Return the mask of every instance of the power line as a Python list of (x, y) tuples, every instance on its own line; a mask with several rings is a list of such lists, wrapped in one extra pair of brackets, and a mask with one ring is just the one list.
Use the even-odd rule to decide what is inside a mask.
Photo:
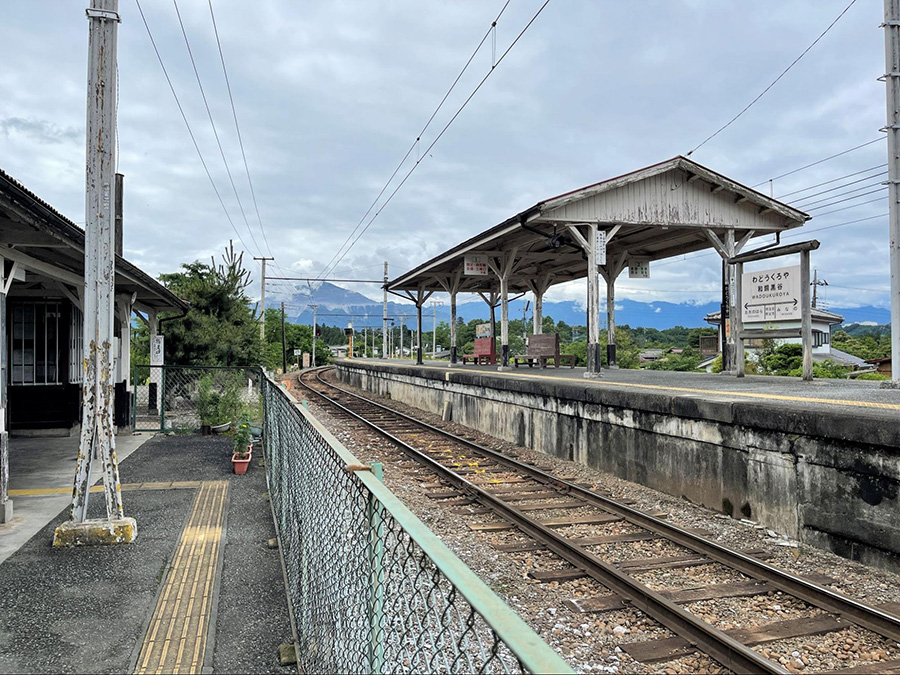
[(707, 138), (686, 155), (689, 156), (727, 128), (744, 114), (787, 74), (832, 28), (856, 2), (856, 0), (851, 1), (832, 23), (771, 83), (755, 98), (728, 122)]
[(777, 180), (799, 172), (820, 164), (850, 153), (878, 142), (883, 141), (885, 137), (882, 136), (865, 143), (856, 146), (844, 151), (832, 155), (774, 177), (751, 186), (752, 189), (763, 185), (771, 181)]
[(320, 276), (324, 276), (332, 263), (336, 264), (335, 259), (340, 255), (342, 250), (351, 240), (388, 188), (419, 142), (422, 136), (428, 128), (458, 83), (489, 36), (493, 33), (496, 26), (509, 4), (510, 0), (507, 0), (491, 26), (486, 32), (441, 100), (391, 175), (359, 221), (324, 269)]
[(387, 206), (411, 176), (424, 158), (442, 137), (495, 70), (547, 6), (551, 0), (546, 0), (539, 9), (500, 57), (459, 108), (424, 152), (422, 158), (418, 159), (382, 205), (375, 213), (366, 225), (336, 262), (335, 265), (342, 260)]
[[(862, 182), (883, 176), (887, 174), (887, 170), (852, 181), (847, 182), (825, 190), (792, 200), (790, 203), (793, 205), (805, 200), (831, 192)], [(834, 195), (831, 197), (838, 196), (839, 195)]]
[(185, 113), (163, 61), (145, 16), (139, 0), (135, 0), (138, 9), (157, 58), (174, 98), (179, 111), (188, 131), (190, 137), (208, 178), (230, 225), (238, 239), (246, 250), (252, 250), (245, 243), (237, 229), (225, 205), (221, 195), (210, 172)]
[(878, 169), (887, 167), (886, 163), (862, 170), (854, 172), (826, 181), (787, 193), (777, 196), (776, 199), (781, 200), (787, 197), (835, 182), (850, 177)]
[(240, 212), (256, 249), (262, 256), (262, 249), (256, 240), (248, 221), (227, 160), (211, 111), (193, 55), (189, 40), (178, 7), (177, 0), (173, 0), (173, 3), (182, 33), (198, 86), (208, 117), (228, 177), (238, 204)]
[[(831, 201), (829, 200), (835, 200), (839, 197), (843, 197), (858, 192), (872, 188), (878, 185), (883, 186), (877, 189), (887, 189), (883, 184), (883, 181), (879, 179), (874, 182), (844, 192), (840, 192), (836, 194), (798, 206), (794, 205), (798, 208), (813, 210), (860, 197), (865, 195), (858, 195), (841, 200)], [(871, 191), (863, 194), (872, 194), (878, 190)], [(822, 202), (830, 202), (826, 204), (822, 204)], [(820, 204), (820, 206), (812, 206), (816, 204)]]
[[(819, 217), (846, 210), (854, 208), (883, 200), (885, 197), (883, 196), (855, 204), (819, 214), (815, 215)], [(883, 190), (887, 190), (887, 187), (884, 187)], [(863, 194), (858, 196), (864, 196)], [(840, 201), (846, 201), (845, 199)]]

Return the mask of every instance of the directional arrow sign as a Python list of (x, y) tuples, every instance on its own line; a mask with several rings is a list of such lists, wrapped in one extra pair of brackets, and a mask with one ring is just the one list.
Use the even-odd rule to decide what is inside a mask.
[(787, 267), (749, 272), (742, 275), (742, 296), (745, 301), (742, 308), (742, 318), (745, 323), (758, 322), (797, 320), (801, 318), (800, 293), (800, 266)]

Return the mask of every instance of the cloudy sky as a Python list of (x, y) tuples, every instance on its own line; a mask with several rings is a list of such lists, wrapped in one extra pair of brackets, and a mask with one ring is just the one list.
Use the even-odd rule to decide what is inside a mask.
[[(506, 0), (257, 0), (214, 0), (214, 11), (260, 217), (251, 200), (207, 0), (181, 0), (178, 7), (246, 220), (235, 196), (204, 106), (173, 1), (141, 0), (145, 18), (226, 209), (210, 184), (150, 42), (135, 0), (120, 0), (119, 59), (119, 170), (126, 175), (125, 255), (154, 275), (175, 270), (182, 263), (219, 253), (231, 238), (247, 257), (273, 254), (278, 273), (315, 276), (322, 272), (360, 221), (499, 12)], [(690, 151), (754, 99), (844, 10), (850, 0), (552, 0), (430, 152), (424, 151), (544, 1), (510, 0), (496, 27), (400, 172), (403, 177), (419, 155), (423, 158), (415, 172), (333, 271), (338, 278), (378, 278), (387, 259), (392, 277), (542, 199)], [(824, 38), (745, 115), (695, 153), (691, 158), (738, 181), (769, 191), (767, 180), (881, 137), (885, 120), (882, 0), (858, 0)], [(87, 47), (86, 0), (33, 0), (5, 4), (0, 38), (0, 166), (77, 223), (84, 223), (84, 147)], [(812, 260), (828, 284), (830, 306), (889, 305), (887, 197), (880, 185), (887, 146), (881, 141), (774, 181), (774, 196), (804, 190), (784, 198), (816, 216), (805, 229), (823, 244)], [(646, 301), (705, 302), (716, 297), (720, 267), (716, 255), (698, 255), (653, 264), (650, 281), (620, 278), (618, 296)], [(584, 298), (583, 284), (555, 288), (547, 299)], [(377, 287), (351, 287), (378, 297)]]

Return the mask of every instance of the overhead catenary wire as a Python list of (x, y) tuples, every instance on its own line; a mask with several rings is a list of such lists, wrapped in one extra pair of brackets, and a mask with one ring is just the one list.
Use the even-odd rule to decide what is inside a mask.
[(145, 16), (139, 0), (134, 0), (137, 6), (152, 46), (180, 113), (205, 172), (232, 229), (245, 250), (252, 251), (241, 236), (233, 221), (201, 151), (168, 72), (162, 59), (151, 30)]
[[(884, 171), (874, 174), (852, 181), (845, 182), (831, 188), (807, 195), (788, 202), (792, 205), (798, 204), (814, 197), (823, 195), (863, 182), (887, 175), (888, 171)], [(825, 199), (827, 199), (847, 193), (839, 193), (839, 195), (834, 195)]]
[(837, 23), (857, 1), (852, 0), (844, 9), (814, 41), (786, 68), (769, 85), (736, 115), (729, 121), (708, 137), (686, 155), (689, 156), (730, 126), (743, 115), (784, 77)]
[(424, 158), (443, 136), (448, 129), (467, 106), (491, 75), (514, 47), (524, 34), (537, 19), (547, 6), (551, 0), (546, 0), (498, 59), (495, 64), (478, 84), (428, 147), (422, 154), (422, 159), (417, 160), (385, 201), (338, 259), (335, 265), (342, 260), (392, 200), (418, 167)]
[(790, 196), (826, 185), (851, 177), (864, 173), (887, 167), (886, 163), (851, 173), (826, 181), (821, 182), (810, 186), (777, 196), (775, 199), (781, 200), (786, 197)]
[(881, 141), (885, 141), (885, 136), (880, 137), (826, 157), (800, 167), (763, 181), (751, 186), (751, 188), (757, 188), (771, 181), (778, 180), (813, 167), (826, 162), (848, 154)]
[(248, 220), (228, 163), (209, 104), (194, 57), (178, 5), (177, 0), (172, 0), (180, 28), (183, 36), (187, 51), (208, 118), (230, 183), (239, 207), (240, 212), (252, 241), (257, 250), (262, 256), (262, 249), (256, 239)]
[[(839, 192), (835, 194), (801, 205), (791, 204), (797, 208), (805, 210), (813, 210), (844, 201), (857, 198), (864, 195), (857, 195), (840, 200), (837, 200), (838, 197), (845, 197), (849, 195), (873, 188), (880, 185), (879, 189), (887, 189), (883, 184), (884, 181), (880, 180), (843, 192)], [(865, 194), (871, 194), (876, 191), (864, 193)], [(829, 202), (823, 205), (822, 202)], [(813, 206), (818, 204), (820, 206)]]
[[(380, 200), (412, 153), (418, 146), (421, 139), (469, 67), (489, 36), (495, 33), (496, 25), (510, 4), (510, 0), (507, 0), (494, 20), (473, 51), (441, 100), (417, 135), (407, 151), (375, 198), (354, 228), (325, 267), (320, 276), (326, 275), (329, 269), (341, 253), (343, 249), (351, 240)], [(417, 155), (417, 164), (421, 159), (421, 154)], [(496, 66), (492, 58), (492, 69)]]

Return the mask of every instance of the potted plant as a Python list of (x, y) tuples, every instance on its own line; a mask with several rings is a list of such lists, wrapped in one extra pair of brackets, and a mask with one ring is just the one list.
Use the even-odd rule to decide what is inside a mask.
[(252, 441), (249, 418), (246, 414), (242, 414), (240, 419), (234, 436), (232, 461), (234, 474), (245, 474), (252, 458)]

